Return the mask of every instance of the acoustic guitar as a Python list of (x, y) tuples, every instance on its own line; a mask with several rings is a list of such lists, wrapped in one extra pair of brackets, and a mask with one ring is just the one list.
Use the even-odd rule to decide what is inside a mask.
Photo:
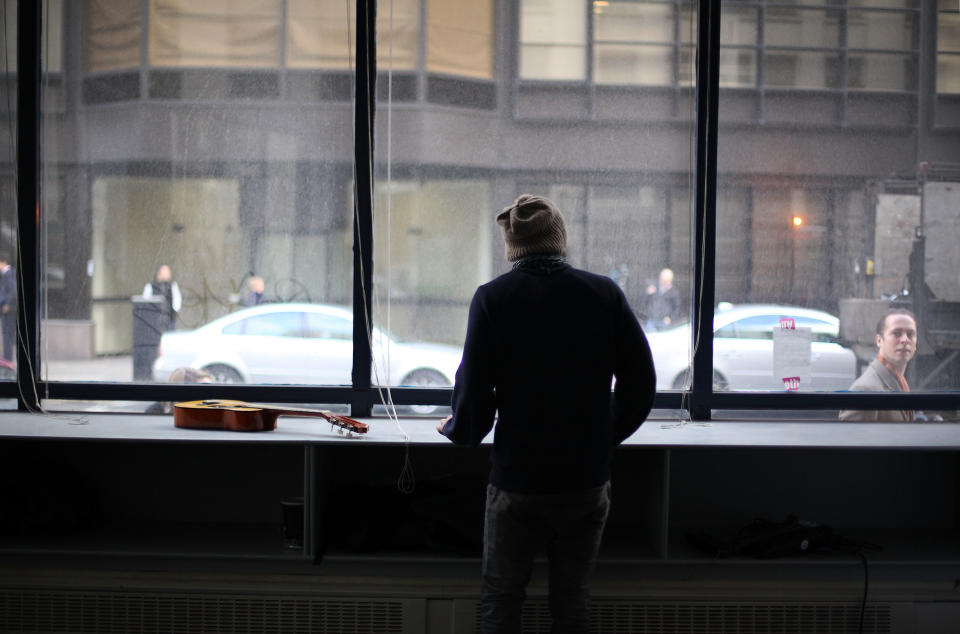
[(366, 434), (370, 426), (354, 419), (324, 410), (316, 410), (286, 407), (281, 408), (226, 399), (212, 399), (181, 402), (174, 404), (174, 425), (180, 428), (209, 429), (236, 431), (269, 431), (275, 429), (277, 418), (282, 415), (313, 417), (320, 417), (331, 423), (332, 428), (338, 428), (338, 433), (343, 434), (345, 429), (348, 436), (353, 433)]

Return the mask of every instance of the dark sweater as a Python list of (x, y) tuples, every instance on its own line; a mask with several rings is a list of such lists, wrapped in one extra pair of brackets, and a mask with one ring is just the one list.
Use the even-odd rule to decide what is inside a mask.
[[(488, 434), (499, 412), (492, 453), (491, 483), (504, 490), (529, 493), (553, 493), (599, 486), (608, 480), (614, 447), (632, 434), (649, 414), (655, 391), (655, 375), (648, 343), (620, 288), (611, 279), (564, 265), (553, 272), (529, 269), (515, 269), (478, 288), (471, 303), (462, 362), (457, 372), (452, 401), (454, 415), (441, 431), (455, 443), (476, 446)], [(616, 387), (611, 401), (611, 382), (616, 375)]]

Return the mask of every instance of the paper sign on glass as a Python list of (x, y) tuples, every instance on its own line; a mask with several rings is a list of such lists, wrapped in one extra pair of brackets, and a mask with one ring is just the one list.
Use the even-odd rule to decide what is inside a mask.
[(797, 327), (792, 329), (778, 328), (773, 328), (773, 360), (774, 378), (779, 382), (786, 378), (794, 379), (788, 389), (796, 389), (796, 379), (802, 385), (809, 385), (811, 381), (811, 351), (812, 333), (810, 327)]

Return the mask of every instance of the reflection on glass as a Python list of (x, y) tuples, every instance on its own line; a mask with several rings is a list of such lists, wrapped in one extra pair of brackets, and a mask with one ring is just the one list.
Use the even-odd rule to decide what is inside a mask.
[[(918, 25), (934, 10), (931, 4), (873, 1), (850, 3), (883, 11), (776, 7), (765, 11), (759, 86), (764, 98), (750, 104), (721, 84), (720, 117), (754, 123), (750, 126), (720, 127), (717, 208), (718, 212), (714, 354), (715, 388), (722, 390), (803, 391), (846, 391), (878, 356), (877, 322), (888, 308), (899, 305), (915, 312), (922, 342), (902, 377), (914, 392), (960, 388), (960, 363), (956, 363), (955, 316), (960, 299), (953, 245), (960, 236), (955, 210), (960, 203), (960, 148), (945, 139), (943, 130), (916, 125), (918, 104), (929, 103), (932, 94), (918, 95), (925, 65), (945, 63), (942, 45), (939, 60), (925, 53)], [(739, 17), (742, 8), (723, 6), (723, 13)], [(949, 22), (938, 14), (941, 32)], [(902, 390), (896, 381), (884, 390)], [(786, 91), (767, 89), (798, 88), (810, 90)]]

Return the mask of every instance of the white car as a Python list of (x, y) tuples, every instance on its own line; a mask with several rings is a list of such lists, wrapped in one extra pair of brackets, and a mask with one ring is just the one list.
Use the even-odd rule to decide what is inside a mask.
[[(350, 310), (337, 306), (301, 303), (273, 303), (239, 310), (193, 330), (167, 332), (162, 335), (157, 359), (153, 366), (153, 379), (166, 382), (177, 367), (189, 367), (209, 371), (219, 383), (243, 383), (330, 385), (350, 385), (353, 359), (353, 318)], [(401, 342), (374, 327), (372, 338), (374, 361), (371, 379), (374, 384), (397, 386), (452, 386), (462, 355), (462, 349), (442, 344)]]
[[(778, 305), (726, 305), (715, 311), (713, 328), (714, 390), (769, 390), (784, 391), (783, 379), (773, 376), (773, 330), (780, 327), (781, 317), (793, 318), (796, 327), (811, 327), (811, 382), (800, 386), (800, 390), (828, 391), (847, 390), (856, 378), (857, 362), (854, 352), (838, 344), (839, 322), (837, 317), (818, 310)], [(682, 389), (688, 381), (691, 353), (691, 329), (688, 323), (664, 330), (646, 333), (651, 347), (656, 371), (658, 390)]]

